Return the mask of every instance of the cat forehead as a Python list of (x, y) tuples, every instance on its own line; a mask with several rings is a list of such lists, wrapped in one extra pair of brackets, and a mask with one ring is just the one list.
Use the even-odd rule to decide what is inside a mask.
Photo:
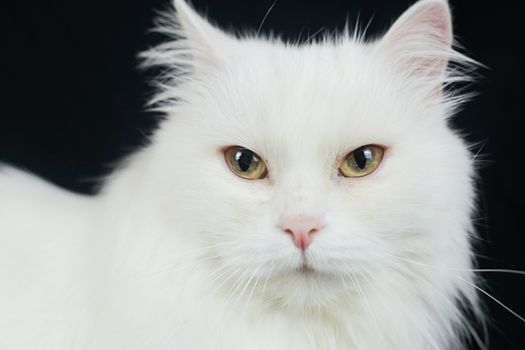
[[(340, 92), (351, 92), (359, 85), (367, 84), (371, 85), (379, 79), (381, 74), (375, 74), (374, 68), (381, 70), (379, 62), (369, 62), (374, 57), (369, 52), (368, 46), (356, 44), (351, 41), (339, 44), (318, 44), (294, 46), (278, 42), (267, 42), (260, 39), (240, 43), (236, 54), (231, 57), (229, 62), (225, 64), (223, 77), (230, 77), (239, 86), (252, 84), (262, 92), (266, 87), (267, 92), (278, 91), (289, 97), (306, 98), (309, 94), (326, 98), (332, 95), (336, 98)], [(249, 89), (245, 92), (253, 91), (256, 89)]]
[(202, 94), (212, 112), (204, 117), (224, 131), (245, 135), (250, 134), (260, 137), (284, 138), (294, 135), (312, 140), (324, 140), (326, 144), (327, 139), (370, 138), (374, 134), (388, 134), (390, 129), (385, 126), (399, 115), (399, 104), (392, 92), (397, 87), (389, 85), (389, 79), (381, 59), (372, 55), (368, 46), (352, 42), (334, 44), (330, 43), (296, 46), (254, 40), (239, 44), (239, 50), (205, 86), (211, 93)]
[(289, 97), (305, 98), (309, 95), (314, 95), (325, 98), (333, 95), (337, 98), (338, 92), (351, 91), (353, 86), (374, 82), (372, 67), (367, 61), (370, 57), (365, 46), (351, 43), (338, 45), (320, 44), (300, 46), (291, 46), (280, 43), (261, 42), (249, 42), (241, 46), (237, 56), (233, 57), (228, 72), (235, 78), (248, 84), (253, 84), (261, 88), (268, 87), (268, 91), (272, 90), (277, 91)]

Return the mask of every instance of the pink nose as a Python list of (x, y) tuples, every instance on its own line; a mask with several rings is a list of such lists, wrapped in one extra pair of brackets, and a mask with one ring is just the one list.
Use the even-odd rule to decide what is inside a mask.
[(286, 219), (281, 227), (284, 232), (290, 235), (293, 239), (294, 244), (301, 250), (306, 250), (310, 244), (312, 239), (312, 235), (318, 232), (322, 227), (320, 220), (314, 217), (304, 217), (293, 217)]

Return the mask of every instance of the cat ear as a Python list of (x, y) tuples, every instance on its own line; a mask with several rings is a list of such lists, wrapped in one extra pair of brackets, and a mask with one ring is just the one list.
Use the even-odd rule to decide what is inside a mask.
[(189, 50), (192, 58), (195, 62), (207, 65), (216, 65), (222, 59), (225, 52), (228, 52), (228, 47), (232, 45), (234, 39), (211, 24), (197, 13), (185, 0), (174, 0), (176, 12), (176, 19), (178, 26), (177, 34), (183, 39), (185, 44)]
[(454, 54), (452, 48), (453, 36), (450, 10), (446, 0), (421, 0), (402, 14), (377, 45), (376, 49), (386, 54), (392, 62), (396, 69), (412, 77), (441, 81), (445, 75), (447, 65), (449, 60)]

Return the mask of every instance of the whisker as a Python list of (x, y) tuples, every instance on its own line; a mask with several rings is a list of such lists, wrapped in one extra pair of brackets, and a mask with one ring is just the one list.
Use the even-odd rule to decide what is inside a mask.
[(220, 283), (214, 290), (212, 294), (214, 294), (227, 282), (236, 274), (238, 273), (238, 272), (241, 268), (239, 267), (229, 274), (227, 278)]
[(505, 273), (521, 275), (525, 275), (525, 271), (512, 269), (502, 269), (496, 268), (480, 269), (476, 268), (472, 269), (464, 268), (456, 268), (444, 266), (434, 266), (413, 260), (404, 258), (392, 254), (384, 253), (397, 259), (408, 262), (418, 265), (431, 268), (438, 267), (442, 267), (451, 270), (460, 271), (475, 272), (498, 273)]
[[(483, 350), (489, 350), (489, 348), (484, 344), (488, 343), (488, 337), (487, 339), (488, 334), (485, 334), (485, 340), (483, 341), (480, 337), (476, 330), (468, 323), (470, 322), (465, 322), (463, 325), (467, 328), (469, 332), (474, 339), (477, 345)], [(486, 328), (484, 328), (485, 330), (486, 332)]]
[(214, 248), (228, 246), (239, 244), (239, 242), (235, 241), (227, 241), (229, 242), (224, 242), (208, 245), (199, 247), (185, 253), (186, 254), (190, 255), (191, 254), (202, 251), (206, 251), (212, 248)]
[[(488, 297), (521, 321), (525, 323), (525, 317), (520, 315), (495, 297), (489, 293), (473, 283), (468, 281), (463, 278), (459, 276), (453, 275), (455, 277), (471, 286)], [(456, 268), (444, 267), (451, 270), (460, 271), (478, 272), (499, 273), (505, 273), (521, 275), (525, 275), (525, 271), (518, 270), (504, 269), (474, 269)], [(405, 261), (417, 265), (430, 268), (435, 268), (433, 266), (419, 262), (409, 259), (402, 258), (398, 256), (386, 253), (384, 253), (395, 258), (399, 260)]]
[(455, 270), (464, 271), (493, 273), (504, 273), (521, 275), (525, 275), (525, 271), (508, 269), (465, 269), (449, 268)]
[(269, 15), (273, 9), (276, 4), (278, 0), (275, 0), (269, 8), (263, 18), (260, 24), (256, 33), (256, 37), (258, 37), (263, 26)]
[[(225, 316), (222, 318), (225, 322), (228, 320), (237, 304), (239, 300), (242, 296), (253, 276), (253, 274), (249, 274), (249, 270), (246, 270), (239, 278), (237, 282), (235, 283), (233, 288), (229, 294), (225, 302), (226, 309), (229, 309)], [(239, 289), (241, 287), (241, 291), (237, 295), (233, 301), (233, 303), (230, 307), (230, 302)]]
[(232, 288), (227, 298), (226, 297), (225, 305), (227, 305), (228, 306), (231, 299), (235, 294), (237, 290), (238, 290), (249, 275), (249, 270), (245, 270), (237, 280), (232, 287)]
[[(215, 319), (212, 326), (211, 327), (211, 331), (215, 332), (217, 329), (219, 325), (224, 325), (224, 322), (222, 322), (225, 318), (223, 314), (219, 313)], [(239, 270), (241, 270), (240, 266), (238, 268), (231, 272), (226, 279), (221, 282), (215, 289), (212, 294), (215, 294), (219, 289), (221, 287), (234, 276), (238, 274)], [(243, 277), (247, 272), (246, 270), (233, 284), (233, 286), (235, 286), (240, 283)], [(227, 306), (230, 296), (233, 292), (234, 291), (230, 292), (226, 302), (226, 306)]]
[(349, 290), (344, 278), (343, 274), (341, 273), (343, 272), (338, 272), (338, 276), (339, 276), (343, 284), (343, 286), (346, 292), (347, 291)]
[(473, 287), (491, 299), (503, 308), (521, 321), (525, 323), (525, 318), (521, 316), (508, 307), (492, 295), (473, 283), (470, 282), (460, 277), (458, 277), (459, 279)]
[(276, 265), (275, 261), (274, 263), (273, 261), (269, 272), (265, 280), (262, 290), (261, 294), (264, 295), (265, 289), (266, 291), (267, 284), (272, 273)]
[[(391, 292), (381, 283), (379, 281), (374, 275), (365, 268), (363, 266), (363, 271), (371, 277), (379, 287), (385, 291), (389, 296), (393, 298), (393, 296)], [(420, 330), (426, 335), (424, 336), (429, 336), (429, 332), (428, 331), (423, 325), (418, 322), (415, 322), (416, 327)], [(412, 320), (414, 321), (415, 319), (413, 313), (412, 313), (408, 310), (407, 309), (407, 313)], [(409, 339), (409, 335), (405, 330), (404, 334), (406, 339)], [(430, 336), (431, 340), (430, 341), (434, 343), (434, 339)], [(372, 287), (373, 283), (368, 282)], [(388, 305), (388, 303), (384, 303), (384, 305)], [(382, 298), (383, 300), (384, 302), (384, 298)], [(367, 281), (369, 281), (368, 278)], [(364, 273), (363, 276), (364, 278)]]
[[(238, 257), (224, 264), (218, 269), (217, 270), (213, 270), (209, 275), (207, 275), (205, 279), (206, 281), (215, 275), (215, 278), (208, 284), (212, 285), (215, 282), (226, 273), (227, 273), (227, 268), (237, 263), (243, 257)], [(223, 272), (219, 274), (222, 270)]]
[[(424, 327), (421, 323), (416, 321), (414, 325), (420, 329), (425, 335), (433, 344), (438, 350), (439, 347), (436, 341), (432, 336), (426, 327)], [(446, 296), (435, 288), (435, 292), (446, 302), (453, 307), (455, 312), (456, 316), (461, 316), (461, 312), (457, 308), (456, 304), (455, 304)], [(382, 289), (389, 295), (392, 297), (394, 297), (392, 293), (371, 273), (367, 269), (363, 267), (364, 272), (366, 272), (376, 283)], [(475, 339), (480, 339), (476, 331), (467, 323), (466, 325), (469, 330)], [(413, 321), (416, 320), (413, 313), (408, 308), (406, 311), (409, 316)], [(480, 340), (479, 340), (478, 345), (484, 350), (486, 350), (486, 348)]]
[(476, 153), (474, 155), (471, 160), (471, 161), (475, 161), (478, 156), (482, 151), (485, 146), (486, 146), (487, 142), (484, 142), (480, 147)]
[(387, 344), (384, 338), (384, 336), (381, 330), (381, 327), (379, 327), (379, 323), (375, 315), (372, 313), (371, 308), (358, 280), (355, 276), (351, 275), (348, 276), (353, 280), (358, 292), (358, 294), (364, 303), (367, 311), (368, 316), (373, 322), (376, 330), (383, 344)]
[[(248, 296), (247, 301), (246, 301), (242, 311), (241, 322), (244, 321), (244, 317), (245, 315), (246, 309), (252, 297), (256, 287), (257, 287), (258, 283), (261, 280), (258, 278), (256, 278), (255, 282), (253, 285), (249, 295)], [(257, 273), (260, 268), (260, 265), (254, 272), (252, 278), (255, 277)]]
[(306, 42), (308, 42), (308, 43), (316, 36), (327, 27), (326, 26), (325, 24), (324, 26), (320, 27), (317, 31), (307, 37)]

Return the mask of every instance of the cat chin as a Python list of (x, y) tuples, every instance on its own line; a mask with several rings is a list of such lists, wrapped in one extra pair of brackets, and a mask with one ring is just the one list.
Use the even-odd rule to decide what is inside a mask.
[[(301, 310), (309, 309), (314, 310), (328, 310), (346, 305), (352, 302), (358, 294), (355, 286), (352, 281), (358, 281), (358, 277), (343, 277), (337, 274), (332, 274), (320, 271), (308, 266), (302, 266), (279, 274), (269, 279), (266, 288), (260, 296), (273, 307), (279, 306)], [(357, 283), (363, 283), (362, 280)]]

